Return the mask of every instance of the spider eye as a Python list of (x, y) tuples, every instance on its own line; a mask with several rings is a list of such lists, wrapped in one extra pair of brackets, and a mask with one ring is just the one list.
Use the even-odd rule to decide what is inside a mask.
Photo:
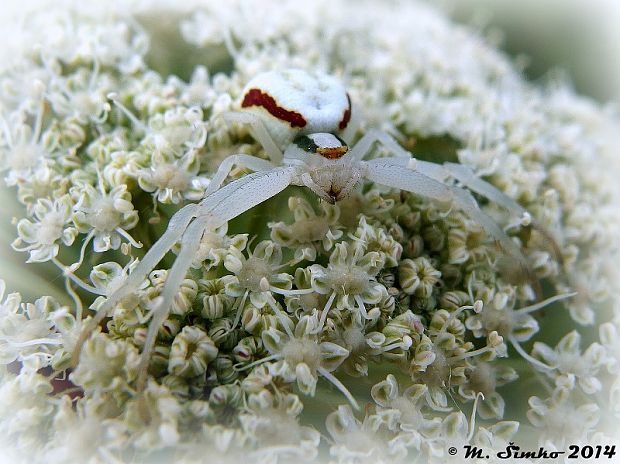
[(301, 149), (309, 153), (318, 154), (327, 159), (340, 159), (348, 150), (348, 146), (341, 138), (336, 135), (329, 133), (314, 133), (316, 134), (300, 135), (292, 141)]

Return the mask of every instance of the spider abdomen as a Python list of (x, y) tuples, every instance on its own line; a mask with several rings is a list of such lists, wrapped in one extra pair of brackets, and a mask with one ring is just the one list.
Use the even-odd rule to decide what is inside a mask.
[(345, 129), (351, 119), (351, 102), (342, 82), (336, 78), (319, 72), (313, 73), (298, 69), (288, 69), (281, 71), (270, 71), (259, 74), (248, 82), (242, 93), (240, 105), (242, 111), (252, 113), (260, 118), (278, 146), (283, 150), (300, 133), (308, 134), (321, 132), (336, 133)]

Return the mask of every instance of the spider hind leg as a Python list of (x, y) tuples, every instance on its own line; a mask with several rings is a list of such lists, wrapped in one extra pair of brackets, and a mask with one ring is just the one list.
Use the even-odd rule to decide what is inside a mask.
[(532, 217), (526, 209), (521, 206), (514, 200), (489, 183), (476, 176), (472, 170), (466, 166), (454, 163), (446, 163), (442, 165), (448, 175), (454, 178), (464, 186), (506, 209), (511, 214), (520, 218), (520, 224), (523, 229), (522, 241), (527, 244), (531, 236), (531, 231), (534, 230), (542, 237), (543, 246), (551, 252), (555, 260), (561, 265), (563, 264), (563, 256), (559, 244), (550, 231)]
[(203, 216), (194, 220), (183, 234), (181, 248), (172, 267), (168, 273), (161, 295), (156, 300), (155, 305), (152, 311), (153, 315), (149, 324), (147, 335), (142, 351), (137, 378), (137, 391), (143, 391), (146, 382), (150, 358), (154, 348), (157, 335), (161, 326), (168, 316), (174, 299), (193, 261), (195, 252), (208, 225), (209, 217)]
[(86, 323), (79, 336), (72, 355), (72, 366), (75, 367), (78, 363), (83, 345), (96, 328), (111, 311), (124, 298), (137, 290), (145, 280), (149, 274), (157, 265), (166, 254), (183, 235), (195, 215), (198, 205), (190, 204), (182, 208), (173, 215), (164, 234), (158, 240), (148, 251), (136, 267), (125, 279), (122, 286), (113, 291), (98, 309), (94, 317)]

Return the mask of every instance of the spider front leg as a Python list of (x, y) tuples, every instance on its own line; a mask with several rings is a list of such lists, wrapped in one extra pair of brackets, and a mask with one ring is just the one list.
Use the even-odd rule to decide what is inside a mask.
[(368, 154), (375, 143), (380, 143), (395, 157), (411, 160), (411, 154), (401, 147), (395, 139), (383, 131), (376, 129), (369, 129), (359, 141), (355, 144), (351, 150), (351, 156), (355, 161), (360, 161)]
[(249, 125), (253, 136), (261, 145), (274, 165), (280, 165), (283, 158), (283, 152), (277, 145), (267, 130), (262, 120), (253, 114), (236, 111), (222, 113), (222, 117), (228, 122), (234, 122)]
[[(557, 241), (549, 231), (549, 230), (533, 218), (528, 211), (521, 206), (513, 199), (508, 196), (492, 185), (477, 177), (470, 167), (455, 163), (446, 163), (443, 165), (448, 175), (457, 180), (463, 185), (475, 192), (498, 204), (503, 207), (512, 214), (520, 218), (520, 225), (523, 227), (532, 227), (539, 232), (550, 246), (554, 256), (561, 265), (563, 261), (563, 257)], [(425, 169), (425, 165), (432, 165), (432, 163), (423, 162), (421, 173)]]
[[(367, 154), (375, 143), (381, 143), (393, 156), (392, 161), (408, 169), (416, 171), (430, 178), (445, 184), (450, 179), (456, 179), (460, 184), (481, 195), (504, 208), (512, 215), (519, 218), (520, 225), (524, 227), (533, 227), (541, 234), (550, 246), (555, 257), (561, 264), (562, 260), (562, 254), (557, 242), (549, 231), (531, 217), (530, 213), (510, 197), (492, 185), (479, 178), (469, 167), (456, 163), (449, 163), (439, 164), (418, 160), (411, 157), (411, 153), (402, 148), (394, 138), (384, 132), (375, 129), (367, 132), (353, 148), (352, 153), (355, 159), (360, 160)], [(464, 204), (472, 202), (476, 204), (474, 198), (468, 199), (462, 197)], [(494, 223), (488, 216), (484, 215), (487, 219), (484, 223)], [(503, 239), (499, 242), (505, 243)], [(502, 232), (503, 237), (507, 236)]]
[(250, 174), (227, 185), (208, 197), (199, 204), (196, 213), (196, 219), (191, 223), (182, 237), (181, 250), (168, 274), (161, 294), (156, 301), (141, 356), (137, 382), (137, 391), (142, 391), (145, 386), (150, 358), (152, 354), (159, 329), (169, 314), (170, 307), (193, 261), (195, 252), (205, 231), (215, 229), (260, 203), (274, 196), (289, 186), (294, 178), (295, 168), (286, 168), (276, 168), (269, 171)]
[(456, 179), (460, 184), (498, 204), (514, 215), (520, 218), (520, 222), (522, 226), (527, 226), (531, 224), (532, 220), (531, 215), (513, 199), (508, 196), (492, 185), (476, 176), (474, 172), (467, 166), (456, 163), (447, 162), (441, 165), (423, 161), (416, 161), (415, 169), (442, 182), (446, 182), (450, 178)]
[(520, 249), (495, 222), (492, 218), (483, 212), (469, 192), (459, 188), (444, 184), (435, 179), (416, 170), (404, 169), (402, 159), (396, 158), (381, 158), (361, 163), (364, 168), (364, 176), (371, 181), (390, 187), (408, 191), (435, 200), (453, 205), (477, 222), (501, 247), (507, 253), (516, 260), (522, 270), (534, 285), (536, 292), (540, 294), (537, 282), (528, 263)]
[(455, 179), (462, 185), (504, 208), (512, 215), (519, 218), (519, 225), (522, 227), (530, 227), (539, 232), (549, 246), (556, 260), (561, 264), (563, 261), (562, 253), (556, 240), (550, 232), (541, 224), (532, 217), (529, 212), (514, 200), (492, 185), (476, 176), (474, 172), (467, 166), (455, 163), (445, 163), (441, 165), (423, 161), (416, 160), (414, 169), (424, 174), (441, 182), (446, 182), (451, 178)]
[(394, 138), (384, 132), (375, 129), (367, 132), (353, 149), (356, 159), (361, 160), (370, 150), (374, 143), (380, 143), (407, 168), (417, 171), (434, 180), (444, 183), (450, 178), (456, 179), (464, 186), (484, 196), (490, 200), (502, 206), (512, 214), (521, 217), (521, 225), (529, 225), (531, 221), (531, 215), (514, 200), (492, 185), (477, 177), (469, 167), (455, 163), (437, 164), (412, 158), (411, 153), (402, 148)]
[(213, 176), (205, 193), (205, 197), (219, 189), (226, 178), (230, 173), (234, 165), (246, 167), (256, 172), (265, 171), (275, 168), (275, 167), (271, 162), (249, 155), (239, 154), (229, 156), (222, 161), (217, 171)]

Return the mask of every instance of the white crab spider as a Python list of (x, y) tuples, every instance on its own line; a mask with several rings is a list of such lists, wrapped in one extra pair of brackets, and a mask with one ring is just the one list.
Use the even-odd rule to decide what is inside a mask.
[[(149, 250), (121, 287), (114, 291), (99, 308), (97, 314), (83, 330), (74, 353), (74, 364), (78, 360), (82, 345), (93, 330), (123, 298), (136, 291), (168, 251), (180, 240), (181, 249), (168, 275), (163, 290), (151, 312), (152, 316), (142, 354), (137, 390), (143, 390), (146, 379), (148, 364), (159, 328), (168, 316), (170, 307), (190, 266), (205, 231), (216, 229), (246, 211), (276, 195), (290, 185), (306, 186), (324, 200), (333, 203), (347, 196), (361, 179), (411, 192), (424, 197), (452, 204), (478, 222), (491, 237), (525, 269), (530, 269), (519, 248), (489, 216), (482, 212), (469, 192), (446, 181), (455, 179), (463, 185), (504, 207), (525, 225), (531, 223), (531, 217), (520, 205), (491, 185), (481, 180), (467, 167), (455, 163), (436, 164), (415, 159), (387, 134), (377, 130), (370, 130), (353, 146), (349, 146), (351, 134), (347, 132), (351, 116), (351, 101), (342, 83), (334, 77), (324, 74), (292, 69), (261, 73), (250, 81), (243, 90), (238, 111), (223, 116), (229, 121), (248, 124), (253, 135), (268, 155), (270, 161), (243, 154), (231, 155), (224, 160), (213, 177), (202, 201), (185, 206), (170, 219), (167, 230)], [(234, 165), (246, 167), (254, 172), (221, 187)], [(365, 161), (364, 157), (376, 143), (380, 144), (393, 156)]]

